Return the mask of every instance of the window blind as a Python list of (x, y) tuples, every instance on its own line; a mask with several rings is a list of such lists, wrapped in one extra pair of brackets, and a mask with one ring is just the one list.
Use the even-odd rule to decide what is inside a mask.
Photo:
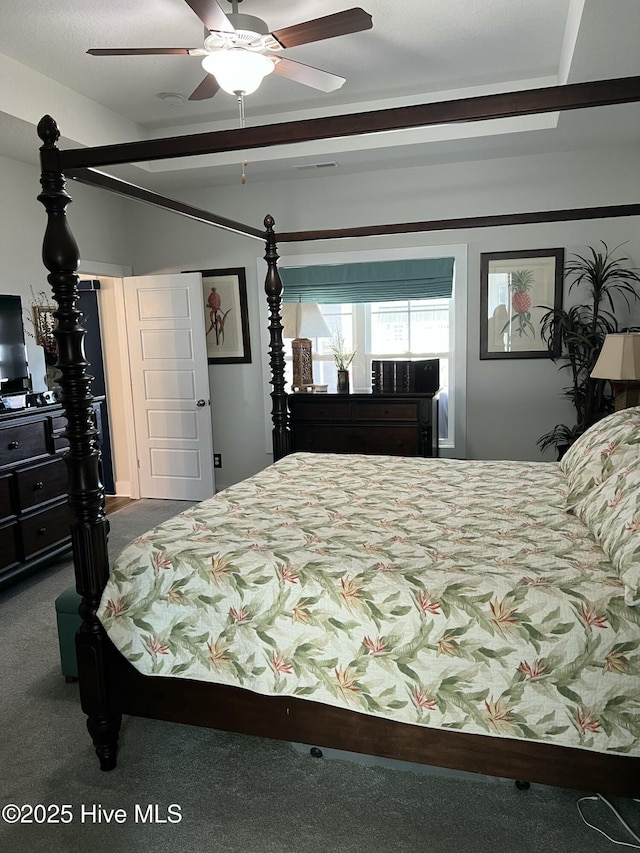
[(310, 302), (325, 304), (390, 301), (404, 299), (450, 298), (452, 293), (454, 259), (449, 257), (428, 259), (417, 259), (281, 268), (279, 272), (284, 286), (283, 302)]

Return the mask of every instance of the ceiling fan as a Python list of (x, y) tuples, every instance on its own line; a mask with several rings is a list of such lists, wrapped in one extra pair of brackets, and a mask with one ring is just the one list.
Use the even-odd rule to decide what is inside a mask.
[(216, 0), (184, 0), (205, 26), (204, 48), (96, 48), (86, 51), (92, 56), (177, 54), (202, 57), (202, 64), (208, 74), (188, 98), (194, 101), (212, 98), (220, 88), (237, 96), (243, 96), (256, 90), (266, 75), (272, 72), (324, 92), (335, 91), (344, 84), (345, 78), (305, 64), (277, 55), (281, 50), (326, 39), (370, 29), (372, 25), (372, 17), (361, 8), (357, 7), (273, 31), (260, 18), (236, 12), (240, 0), (229, 0), (232, 6), (232, 13), (226, 14)]

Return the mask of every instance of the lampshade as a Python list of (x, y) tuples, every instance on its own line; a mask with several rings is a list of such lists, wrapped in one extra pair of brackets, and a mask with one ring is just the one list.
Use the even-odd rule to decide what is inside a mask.
[(606, 336), (598, 359), (591, 373), (592, 378), (608, 379), (614, 381), (635, 381), (640, 379), (640, 333), (614, 333)]
[(230, 94), (241, 94), (246, 95), (255, 92), (260, 85), (264, 77), (274, 71), (274, 64), (265, 56), (259, 53), (252, 52), (242, 47), (234, 47), (213, 52), (204, 57), (202, 61), (203, 68), (215, 77), (220, 87)]
[(295, 302), (297, 303), (283, 303), (283, 310), (282, 314), (284, 337), (289, 338), (308, 338), (331, 337), (332, 335), (318, 305), (314, 303)]

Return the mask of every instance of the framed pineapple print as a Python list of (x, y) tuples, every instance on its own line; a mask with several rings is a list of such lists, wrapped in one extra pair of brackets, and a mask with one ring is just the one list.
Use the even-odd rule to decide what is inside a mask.
[(564, 248), (509, 252), (481, 253), (480, 332), (480, 359), (531, 358), (552, 358), (560, 355), (560, 340), (553, 340), (550, 347), (541, 335), (542, 318), (550, 309), (560, 309), (562, 305)]

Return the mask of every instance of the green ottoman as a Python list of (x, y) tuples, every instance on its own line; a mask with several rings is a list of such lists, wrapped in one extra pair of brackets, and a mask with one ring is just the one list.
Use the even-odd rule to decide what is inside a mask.
[(70, 586), (58, 596), (55, 603), (62, 674), (65, 676), (65, 680), (69, 682), (77, 680), (78, 674), (75, 641), (75, 634), (81, 623), (81, 619), (78, 612), (81, 599), (74, 586)]

